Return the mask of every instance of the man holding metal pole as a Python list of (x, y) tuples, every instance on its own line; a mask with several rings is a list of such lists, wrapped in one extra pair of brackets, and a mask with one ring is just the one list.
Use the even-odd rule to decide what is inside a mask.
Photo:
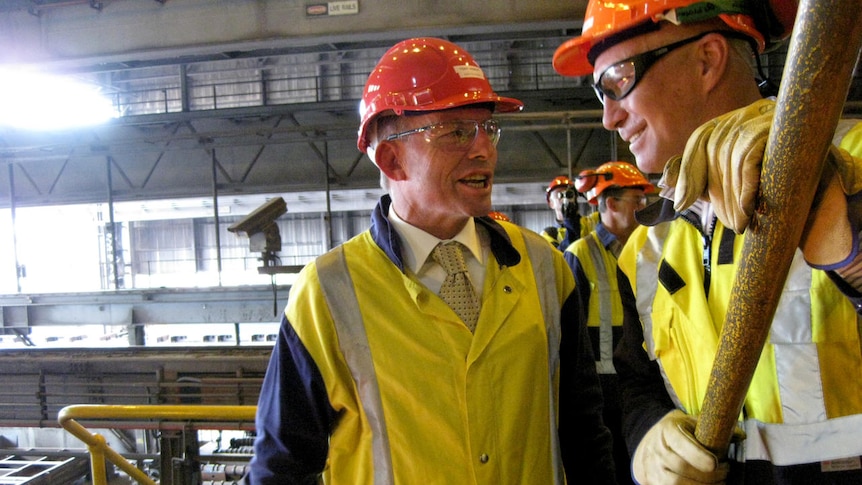
[[(554, 69), (566, 76), (592, 75), (597, 94), (604, 105), (603, 124), (627, 141), (641, 171), (663, 174), (663, 201), (638, 213), (642, 226), (633, 233), (619, 258), (620, 284), (625, 314), (624, 335), (614, 359), (623, 395), (623, 428), (632, 457), (632, 477), (641, 484), (712, 483), (791, 484), (862, 484), (862, 358), (859, 311), (862, 306), (862, 259), (859, 249), (861, 170), (862, 124), (840, 122), (807, 217), (799, 220), (801, 241), (783, 282), (767, 340), (747, 389), (735, 441), (726, 454), (704, 445), (695, 438), (695, 425), (701, 413), (745, 239), (757, 202), (763, 156), (775, 109), (775, 100), (764, 99), (751, 65), (772, 41), (787, 36), (794, 17), (797, 2), (642, 0), (611, 2), (590, 0), (581, 35), (563, 44), (554, 55)], [(818, 169), (803, 175), (817, 178)]]

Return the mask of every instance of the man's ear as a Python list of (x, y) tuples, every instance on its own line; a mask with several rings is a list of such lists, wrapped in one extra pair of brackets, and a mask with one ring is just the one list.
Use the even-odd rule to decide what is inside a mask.
[(704, 37), (699, 45), (698, 54), (698, 58), (701, 68), (700, 74), (703, 88), (707, 93), (716, 87), (725, 74), (729, 64), (729, 59), (732, 47), (729, 40), (724, 36), (718, 33), (713, 33)]
[(391, 180), (402, 180), (406, 179), (406, 173), (402, 164), (403, 159), (402, 157), (403, 153), (400, 144), (388, 141), (380, 141), (375, 150), (375, 161), (378, 167), (385, 176)]

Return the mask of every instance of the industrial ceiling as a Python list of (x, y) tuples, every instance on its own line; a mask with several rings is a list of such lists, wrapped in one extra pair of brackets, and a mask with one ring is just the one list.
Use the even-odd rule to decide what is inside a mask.
[[(558, 44), (578, 33), (586, 1), (433, 2), (429, 1), (368, 2), (224, 1), (60, 0), (0, 1), (0, 66), (22, 64), (71, 77), (96, 85), (112, 99), (120, 117), (102, 126), (70, 131), (39, 133), (0, 129), (0, 159), (7, 166), (0, 170), (0, 207), (45, 205), (269, 193), (288, 193), (377, 188), (378, 172), (355, 147), (358, 101), (366, 76), (386, 49), (402, 38), (421, 35), (441, 36), (464, 46), (479, 61), (497, 92), (522, 99), (527, 107), (522, 114), (503, 116), (497, 183), (533, 185), (536, 195), (551, 177), (629, 156), (617, 137), (601, 128), (601, 107), (584, 79), (559, 77), (551, 68), (551, 57)], [(309, 7), (323, 4), (356, 7), (347, 15), (312, 15)], [(773, 77), (779, 77), (784, 54), (777, 51), (764, 59)], [(860, 98), (857, 81), (851, 100)]]
[[(266, 25), (279, 23), (270, 17), (281, 15), (312, 30), (306, 34), (272, 37), (272, 32), (245, 28), (231, 5), (249, 2), (115, 2), (1, 2), (0, 23), (14, 28), (0, 29), (1, 62), (23, 63), (100, 86), (103, 93), (111, 97), (121, 117), (94, 128), (40, 133), (9, 129), (0, 130), (0, 160), (7, 164), (0, 172), (0, 206), (24, 206), (253, 194), (377, 188), (379, 177), (375, 167), (356, 149), (357, 105), (366, 76), (386, 49), (402, 38), (419, 35), (442, 36), (466, 47), (483, 67), (497, 91), (526, 101), (525, 113), (503, 118), (498, 183), (543, 182), (571, 168), (598, 165), (614, 155), (614, 137), (600, 128), (600, 106), (582, 79), (566, 79), (553, 72), (550, 63), (554, 48), (577, 31), (577, 21), (558, 18), (559, 7), (539, 1), (537, 21), (515, 21), (519, 8), (491, 23), (476, 24), (476, 18), (437, 14), (429, 17), (433, 24), (412, 26), (404, 19), (397, 30), (358, 31), (356, 26), (390, 22), (389, 14), (374, 13), (381, 8), (362, 1), (357, 14), (334, 19), (309, 19), (297, 2), (266, 2)], [(190, 39), (183, 30), (201, 28), (194, 19), (203, 17), (226, 28)], [(405, 13), (425, 8), (433, 2), (388, 2)], [(564, 9), (571, 19), (579, 16), (568, 6)], [(471, 2), (455, 2), (450, 8), (466, 7)], [(281, 10), (275, 5), (292, 4), (294, 9)], [(131, 28), (151, 31), (144, 36)], [(120, 51), (113, 42), (127, 45)]]

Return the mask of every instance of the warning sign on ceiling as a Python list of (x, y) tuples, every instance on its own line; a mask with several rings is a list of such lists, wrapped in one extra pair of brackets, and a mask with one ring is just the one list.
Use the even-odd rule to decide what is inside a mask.
[(337, 1), (322, 3), (310, 4), (306, 5), (306, 16), (312, 17), (343, 15), (349, 15), (358, 14), (359, 10), (358, 4), (358, 0), (345, 0), (343, 1)]

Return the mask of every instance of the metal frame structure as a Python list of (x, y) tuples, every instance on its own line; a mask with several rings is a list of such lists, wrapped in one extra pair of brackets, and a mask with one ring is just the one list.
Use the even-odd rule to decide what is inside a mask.
[[(187, 405), (168, 406), (152, 405), (130, 406), (100, 405), (72, 405), (62, 409), (58, 416), (58, 422), (67, 431), (85, 443), (90, 453), (93, 485), (107, 485), (106, 460), (111, 462), (139, 483), (146, 485), (154, 485), (158, 483), (120, 454), (108, 446), (104, 436), (90, 432), (81, 422), (95, 422), (99, 420), (114, 420), (117, 427), (116, 420), (145, 420), (144, 424), (133, 425), (138, 429), (155, 429), (159, 430), (178, 429), (189, 432), (200, 429), (229, 429), (252, 430), (257, 406), (221, 406)], [(174, 475), (169, 483), (176, 485), (192, 485), (190, 481)], [(184, 456), (178, 458), (191, 464), (197, 463), (196, 456)]]

